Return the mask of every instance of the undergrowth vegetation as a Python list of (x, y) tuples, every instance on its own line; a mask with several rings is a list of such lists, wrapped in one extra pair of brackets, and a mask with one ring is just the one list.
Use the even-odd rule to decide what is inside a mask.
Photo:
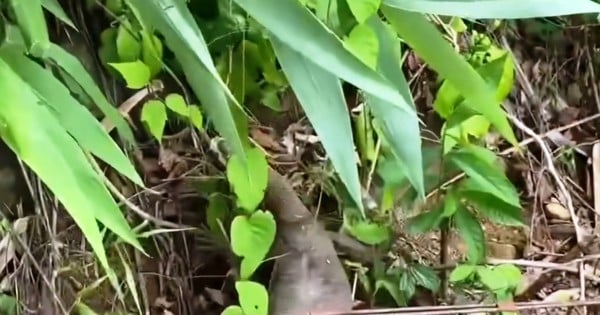
[[(517, 19), (600, 12), (600, 6), (588, 0), (555, 1), (551, 6), (540, 0), (533, 0), (523, 9), (523, 1), (505, 0), (475, 1), (382, 0), (214, 0), (210, 1), (152, 0), (61, 1), (55, 0), (1, 0), (0, 49), (0, 137), (67, 212), (82, 233), (100, 267), (95, 283), (81, 289), (73, 303), (81, 315), (94, 313), (86, 298), (108, 282), (123, 312), (147, 312), (134, 262), (135, 256), (155, 256), (153, 237), (200, 228), (191, 224), (167, 224), (130, 200), (135, 194), (161, 195), (160, 191), (150, 186), (146, 172), (140, 177), (142, 143), (156, 147), (170, 181), (186, 175), (176, 170), (182, 159), (169, 159), (166, 142), (185, 131), (195, 152), (217, 156), (212, 163), (225, 174), (200, 188), (208, 203), (200, 210), (209, 238), (235, 254), (237, 302), (223, 310), (224, 314), (268, 314), (268, 291), (257, 275), (273, 244), (277, 230), (276, 218), (262, 204), (275, 154), (267, 141), (250, 133), (267, 118), (285, 116), (290, 107), (282, 96), (292, 91), (313, 130), (324, 157), (318, 162), (325, 189), (334, 198), (339, 230), (380, 254), (369, 257), (368, 265), (350, 261), (346, 267), (357, 276), (363, 295), (376, 306), (382, 293), (392, 305), (407, 306), (420, 289), (438, 293), (451, 285), (483, 288), (498, 302), (512, 301), (521, 279), (521, 270), (512, 264), (486, 265), (486, 236), (482, 221), (517, 227), (524, 226), (521, 198), (497, 153), (501, 150), (522, 153), (503, 103), (509, 97), (515, 82), (514, 55), (493, 36)], [(463, 261), (447, 275), (395, 249), (398, 231), (409, 234), (457, 231), (468, 249)], [(415, 103), (405, 67), (435, 72), (432, 106), (438, 127), (432, 127)], [(44, 217), (59, 207), (45, 208), (45, 196), (23, 211)], [(5, 305), (21, 305), (17, 295), (7, 293)]]

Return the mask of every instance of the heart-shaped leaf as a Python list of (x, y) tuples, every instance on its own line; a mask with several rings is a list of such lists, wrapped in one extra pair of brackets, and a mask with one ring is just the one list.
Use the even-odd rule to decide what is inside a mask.
[(231, 185), (238, 199), (238, 204), (248, 212), (252, 212), (264, 198), (264, 193), (266, 189), (268, 181), (268, 164), (265, 157), (261, 151), (255, 147), (247, 151), (247, 164), (237, 155), (232, 155), (227, 164), (227, 178)]
[(346, 0), (349, 7), (352, 13), (356, 19), (359, 24), (364, 22), (371, 16), (376, 13), (380, 6), (382, 1), (380, 0)]
[(244, 315), (244, 313), (241, 307), (236, 305), (231, 305), (233, 306), (229, 306), (220, 314), (223, 315)]
[(166, 109), (164, 103), (158, 100), (150, 100), (144, 104), (141, 114), (141, 120), (146, 123), (149, 130), (154, 137), (158, 142), (161, 142), (167, 118)]
[(231, 224), (231, 244), (233, 252), (237, 255), (244, 258), (241, 263), (240, 273), (241, 279), (246, 279), (250, 277), (258, 267), (268, 252), (275, 238), (276, 224), (272, 214), (269, 212), (258, 210), (250, 216), (239, 215), (235, 217)]
[(449, 279), (449, 281), (454, 283), (463, 281), (470, 277), (476, 270), (476, 266), (472, 265), (458, 265), (451, 273)]
[(201, 131), (202, 129), (203, 131), (203, 117), (202, 112), (201, 112), (199, 107), (195, 105), (190, 105), (189, 108), (189, 117), (190, 121), (194, 127)]
[(176, 93), (172, 93), (168, 95), (167, 95), (165, 99), (165, 103), (168, 108), (174, 112), (184, 117), (188, 117), (189, 115), (189, 110), (184, 99), (182, 95)]
[(150, 75), (150, 69), (141, 61), (137, 60), (132, 62), (112, 63), (107, 63), (112, 67), (120, 73), (123, 78), (126, 82), (127, 87), (131, 89), (139, 89), (144, 87), (149, 84), (151, 76)]
[(344, 45), (355, 55), (372, 69), (377, 69), (377, 61), (379, 53), (379, 46), (378, 39), (375, 33), (368, 24), (357, 24), (352, 30), (344, 42)]
[(237, 293), (238, 292), (241, 309), (243, 310), (244, 315), (268, 315), (268, 293), (265, 287), (259, 283), (248, 281), (237, 281), (235, 285)]

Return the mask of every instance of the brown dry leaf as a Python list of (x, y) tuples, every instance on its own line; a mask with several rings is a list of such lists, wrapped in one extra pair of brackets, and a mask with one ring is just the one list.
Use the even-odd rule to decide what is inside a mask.
[(561, 303), (577, 300), (579, 297), (580, 292), (579, 288), (572, 288), (570, 289), (566, 289), (558, 290), (552, 293), (545, 297), (543, 301), (546, 302), (552, 302)]
[(286, 152), (285, 148), (277, 141), (275, 140), (275, 136), (272, 129), (258, 126), (252, 126), (250, 129), (250, 134), (251, 138), (255, 140), (260, 146), (268, 150), (271, 150), (277, 152)]
[(187, 162), (176, 153), (172, 150), (160, 147), (159, 154), (159, 164), (165, 171), (169, 173), (168, 179), (172, 179), (180, 176), (185, 173), (188, 169)]
[(547, 204), (546, 205), (546, 209), (548, 213), (552, 218), (557, 219), (566, 220), (570, 219), (570, 214), (568, 210), (558, 202), (551, 202)]
[(166, 297), (162, 296), (158, 297), (157, 297), (153, 304), (155, 305), (153, 306), (157, 308), (166, 309), (164, 310), (171, 308), (174, 304), (173, 302), (169, 302)]

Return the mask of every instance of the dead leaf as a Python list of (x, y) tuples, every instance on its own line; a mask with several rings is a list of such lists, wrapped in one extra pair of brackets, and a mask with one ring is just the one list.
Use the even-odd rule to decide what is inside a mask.
[(580, 292), (579, 288), (572, 288), (570, 289), (566, 289), (558, 290), (545, 297), (543, 301), (546, 302), (551, 302), (562, 303), (576, 300), (579, 298), (579, 294)]
[(551, 202), (547, 204), (546, 205), (546, 209), (548, 213), (552, 218), (557, 219), (566, 220), (570, 219), (570, 214), (568, 210), (558, 202)]
[(250, 134), (251, 138), (255, 140), (260, 146), (266, 149), (281, 153), (282, 152), (286, 152), (285, 148), (277, 141), (276, 142), (274, 133), (272, 129), (258, 126), (252, 126), (250, 129)]

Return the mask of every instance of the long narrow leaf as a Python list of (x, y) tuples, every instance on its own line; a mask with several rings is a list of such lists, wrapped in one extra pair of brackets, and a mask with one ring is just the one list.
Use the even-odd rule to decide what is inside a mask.
[[(386, 138), (390, 144), (394, 153), (405, 166), (408, 179), (421, 197), (425, 196), (421, 141), (418, 119), (412, 114), (401, 110), (375, 95), (367, 94), (367, 101), (372, 110), (374, 115), (380, 122)], [(407, 106), (414, 108), (408, 85), (401, 68), (400, 42), (378, 17), (374, 16), (368, 22), (375, 32), (380, 42), (378, 65), (378, 71), (396, 85), (403, 96)]]
[(41, 99), (52, 108), (54, 113), (63, 127), (72, 135), (83, 148), (101, 159), (138, 185), (143, 186), (143, 183), (132, 164), (122, 152), (118, 146), (103, 129), (101, 124), (88, 110), (71, 96), (69, 90), (48, 71), (22, 54), (20, 50), (8, 47), (0, 48), (0, 55), (24, 81), (28, 83)]
[[(240, 135), (239, 130), (236, 126), (229, 104), (228, 100), (241, 108), (234, 97), (220, 77), (214, 65), (205, 41), (185, 3), (175, 0), (127, 0), (128, 4), (139, 14), (139, 18), (143, 20), (143, 25), (155, 28), (165, 36), (167, 45), (174, 52), (182, 67), (196, 95), (202, 102), (203, 107), (214, 122), (216, 129), (227, 141), (231, 146), (233, 153), (245, 159), (244, 147), (247, 140)], [(208, 84), (200, 86), (194, 83), (201, 83)]]
[(265, 0), (261, 1), (249, 0), (234, 0), (237, 4), (245, 10), (277, 38), (291, 48), (327, 71), (367, 92), (380, 98), (410, 113), (415, 113), (414, 109), (407, 106), (405, 101), (392, 83), (362, 62), (343, 46), (343, 42), (330, 31), (309, 11), (296, 0)]
[(73, 78), (81, 87), (94, 103), (102, 112), (116, 127), (120, 136), (130, 145), (135, 144), (134, 136), (126, 121), (116, 108), (115, 106), (111, 105), (93, 79), (79, 60), (61, 47), (52, 43), (43, 57), (47, 60), (53, 62), (56, 66), (61, 68)]
[(283, 70), (287, 77), (307, 116), (319, 137), (339, 176), (358, 207), (363, 211), (360, 183), (357, 171), (351, 123), (341, 84), (338, 78), (316, 65), (307, 58), (291, 49), (287, 45), (273, 36), (271, 42)]
[(66, 24), (75, 30), (78, 30), (74, 24), (65, 12), (62, 7), (58, 1), (59, 0), (41, 0), (41, 3), (43, 7), (64, 23)]
[(468, 62), (455, 51), (451, 47), (443, 38), (439, 31), (421, 14), (401, 10), (389, 7), (383, 7), (382, 10), (398, 34), (413, 48), (415, 52), (464, 96), (470, 106), (488, 119), (511, 144), (517, 145), (517, 140), (503, 110), (495, 98), (495, 92), (489, 87), (485, 81)]
[(3, 96), (0, 100), (0, 136), (7, 144), (40, 178), (56, 196), (76, 222), (90, 243), (100, 262), (107, 272), (112, 283), (118, 288), (116, 276), (109, 266), (100, 231), (96, 222), (97, 216), (108, 227), (116, 227), (129, 232), (120, 236), (127, 242), (141, 250), (141, 246), (128, 226), (117, 206), (73, 138), (67, 134), (47, 108), (39, 105), (42, 101), (35, 94), (4, 61), (0, 58), (0, 92)]
[(40, 0), (29, 0), (25, 1), (19, 0), (11, 0), (10, 2), (18, 22), (19, 27), (22, 32), (26, 42), (28, 51), (33, 55), (37, 57), (41, 56), (45, 50), (49, 47), (50, 43), (48, 31), (42, 7)]
[(522, 19), (540, 17), (560, 16), (587, 13), (600, 13), (600, 5), (594, 1), (584, 0), (554, 0), (550, 4), (548, 0), (529, 0), (525, 1), (519, 0), (383, 0), (384, 5), (408, 11), (423, 13), (442, 15), (476, 19)]

